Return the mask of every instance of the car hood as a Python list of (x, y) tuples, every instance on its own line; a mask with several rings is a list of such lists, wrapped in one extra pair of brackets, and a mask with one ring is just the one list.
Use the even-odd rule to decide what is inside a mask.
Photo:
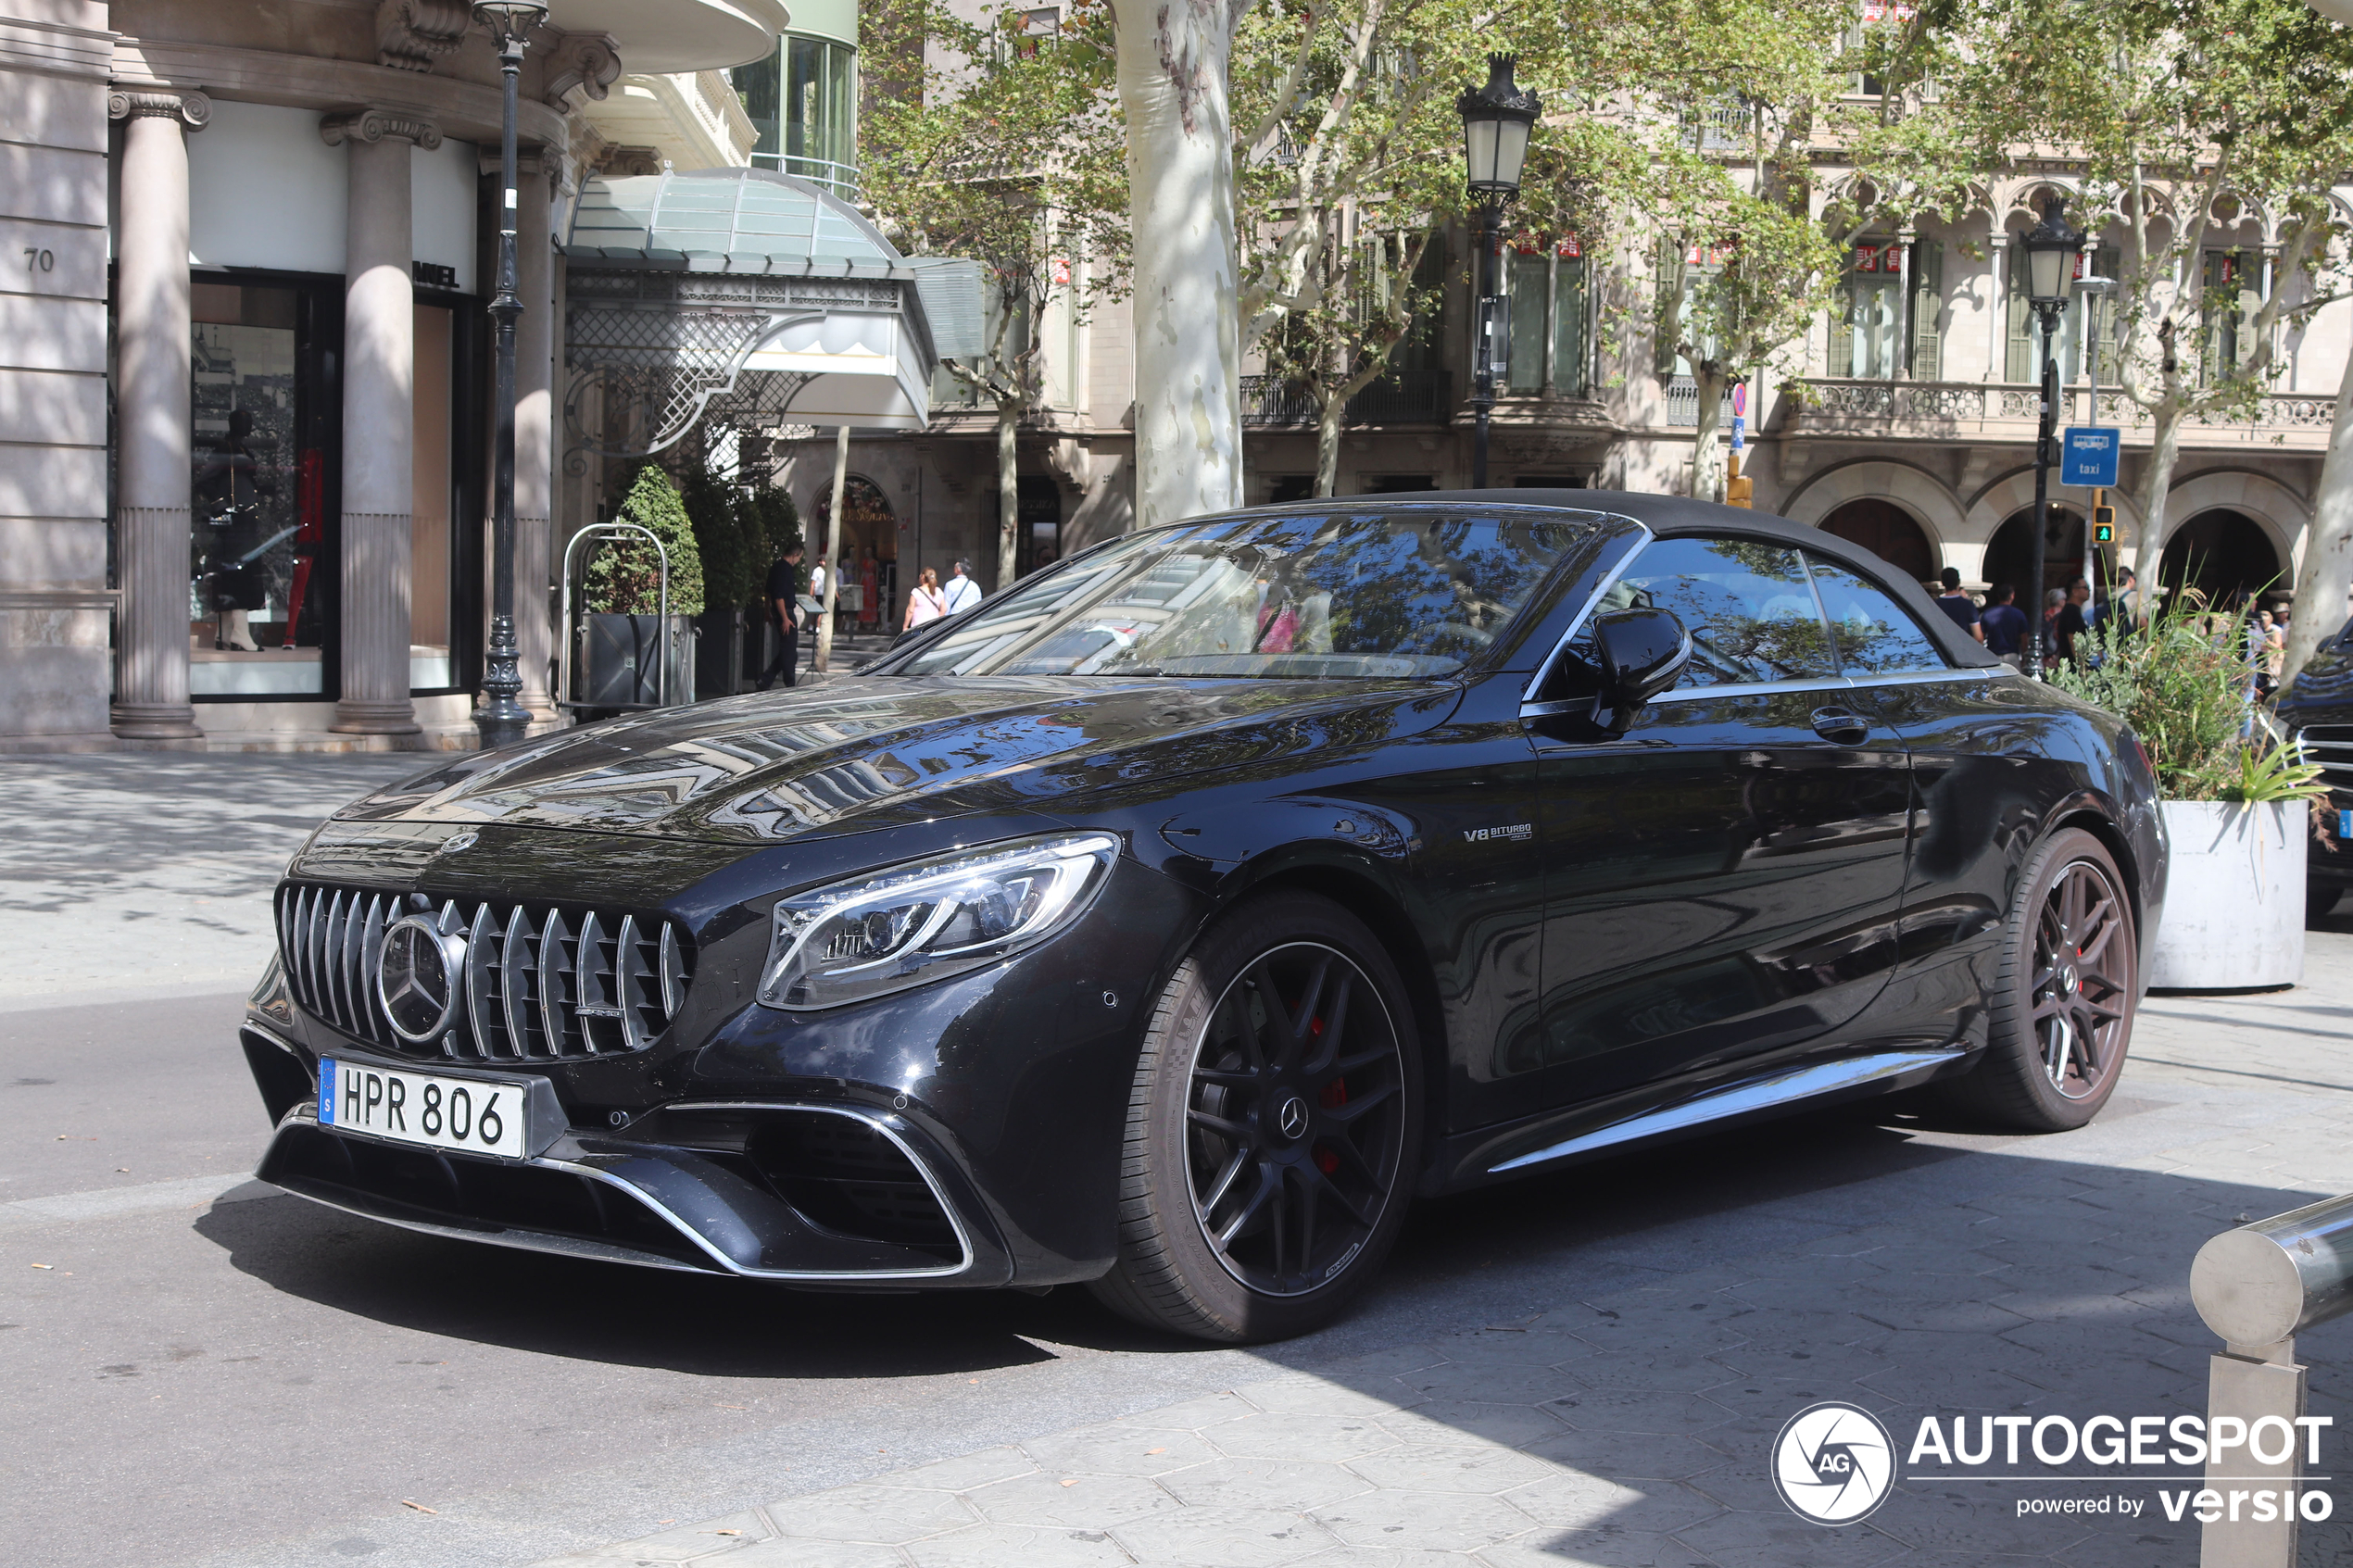
[(727, 698), (596, 724), (486, 754), (471, 754), (342, 809), (335, 820), (514, 825), (760, 844), (985, 810), (1051, 810), (1063, 798), (1117, 784), (1170, 780), (1244, 767), (1280, 768), (1330, 746), (1382, 742), (1438, 721), (1455, 706), (1456, 689), (1417, 682), (1301, 682), (882, 677), (838, 681), (799, 690)]

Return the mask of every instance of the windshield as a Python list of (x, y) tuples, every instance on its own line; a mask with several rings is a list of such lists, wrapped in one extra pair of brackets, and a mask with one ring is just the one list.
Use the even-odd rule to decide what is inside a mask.
[(1013, 592), (887, 670), (902, 675), (1158, 675), (1226, 678), (1358, 679), (1441, 676), (1453, 673), (1493, 646), (1567, 547), (1600, 534), (1603, 518), (1591, 513), (1494, 514), (1362, 511), (1217, 520), (1140, 533), (1073, 560), (1062, 570)]

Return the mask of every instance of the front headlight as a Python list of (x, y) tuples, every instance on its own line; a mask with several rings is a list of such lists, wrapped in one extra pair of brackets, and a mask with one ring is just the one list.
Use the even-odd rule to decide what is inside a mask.
[(774, 906), (771, 948), (757, 999), (763, 1006), (791, 1010), (814, 1010), (876, 997), (989, 965), (1052, 935), (1076, 919), (1099, 894), (1122, 842), (1114, 834), (1094, 833), (1029, 839), (916, 861), (783, 899)]

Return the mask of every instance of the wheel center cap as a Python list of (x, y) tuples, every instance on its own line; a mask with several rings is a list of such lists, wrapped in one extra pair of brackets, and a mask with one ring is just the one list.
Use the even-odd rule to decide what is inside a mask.
[(1285, 1138), (1295, 1140), (1304, 1135), (1309, 1123), (1309, 1109), (1304, 1098), (1297, 1095), (1291, 1095), (1284, 1100), (1277, 1112), (1277, 1121), (1279, 1131)]
[(2070, 994), (2078, 993), (2081, 987), (2080, 975), (2074, 968), (2070, 967), (2062, 972), (2062, 979), (2065, 989)]

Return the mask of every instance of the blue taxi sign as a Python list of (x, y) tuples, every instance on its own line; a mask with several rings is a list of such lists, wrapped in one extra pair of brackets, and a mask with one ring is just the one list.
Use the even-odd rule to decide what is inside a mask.
[(2120, 431), (2119, 427), (2071, 427), (2063, 433), (2060, 483), (2067, 486), (2114, 487), (2118, 485), (2120, 451)]

